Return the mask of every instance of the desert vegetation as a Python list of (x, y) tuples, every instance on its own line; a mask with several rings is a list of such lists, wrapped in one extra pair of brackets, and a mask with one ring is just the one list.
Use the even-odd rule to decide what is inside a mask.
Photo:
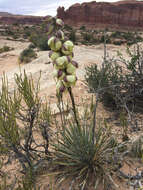
[(19, 58), (19, 63), (27, 63), (31, 61), (35, 58), (37, 57), (35, 52), (31, 47), (27, 47), (29, 48), (23, 50), (20, 55)]
[(5, 45), (5, 47), (4, 45), (1, 49), (0, 47), (0, 54), (6, 52), (13, 50), (13, 48), (9, 48), (11, 47)]
[[(101, 66), (94, 64), (88, 65), (85, 69), (85, 78), (84, 82), (90, 98), (80, 102), (75, 101), (74, 88), (78, 81), (76, 74), (78, 63), (74, 61), (73, 49), (74, 47), (73, 41), (78, 43), (79, 35), (76, 30), (64, 25), (61, 19), (51, 18), (40, 27), (44, 33), (29, 33), (29, 28), (25, 28), (28, 37), (32, 43), (29, 48), (24, 50), (20, 55), (20, 62), (28, 62), (37, 56), (32, 48), (36, 47), (42, 50), (50, 50), (49, 56), (53, 65), (53, 75), (55, 80), (57, 103), (59, 110), (58, 114), (53, 113), (50, 104), (47, 99), (43, 100), (40, 96), (40, 77), (36, 83), (31, 76), (29, 77), (25, 71), (19, 75), (15, 73), (15, 88), (11, 91), (6, 75), (2, 76), (2, 87), (0, 93), (0, 179), (0, 190), (7, 190), (12, 189), (16, 190), (49, 189), (89, 190), (94, 189), (100, 190), (130, 188), (138, 190), (143, 188), (143, 171), (142, 167), (143, 151), (142, 121), (143, 89), (143, 52), (141, 46), (137, 44), (138, 40), (134, 34), (128, 34), (127, 41), (137, 39), (134, 50), (127, 49), (129, 60), (125, 59), (121, 52), (118, 52), (118, 56), (113, 58), (108, 55), (106, 51), (106, 43), (111, 43), (113, 38), (124, 38), (121, 33), (117, 32), (112, 33), (93, 31), (89, 33), (84, 26), (79, 29), (86, 45), (93, 44), (94, 34), (101, 35), (100, 42), (104, 43), (104, 55)], [(97, 115), (101, 103), (105, 110), (111, 113), (108, 120), (103, 117), (98, 119)], [(6, 168), (13, 163), (18, 169), (13, 175), (7, 172)], [(127, 173), (123, 168), (132, 165), (137, 162), (137, 169)], [(46, 177), (47, 181), (44, 185), (40, 183), (40, 179)], [(117, 131), (117, 126), (112, 125), (115, 120), (120, 130), (120, 136)], [(134, 139), (131, 137), (139, 131), (139, 135)], [(82, 111), (77, 104), (81, 103)], [(41, 42), (45, 42), (40, 46)]]

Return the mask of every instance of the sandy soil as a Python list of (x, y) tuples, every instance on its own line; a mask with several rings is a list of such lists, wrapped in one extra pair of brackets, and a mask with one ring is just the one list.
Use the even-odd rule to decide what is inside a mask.
[[(0, 78), (2, 78), (2, 73), (5, 72), (7, 76), (10, 83), (11, 88), (12, 90), (14, 75), (15, 73), (19, 73), (24, 71), (25, 70), (29, 76), (31, 73), (32, 75), (35, 80), (38, 79), (40, 73), (41, 71), (41, 91), (45, 91), (47, 90), (46, 94), (49, 95), (53, 94), (53, 88), (55, 91), (55, 81), (53, 80), (52, 73), (53, 68), (52, 64), (47, 64), (50, 60), (48, 56), (48, 51), (38, 52), (38, 57), (30, 63), (22, 65), (18, 65), (18, 57), (21, 51), (27, 47), (28, 47), (29, 43), (25, 42), (10, 41), (8, 40), (0, 39), (0, 47), (3, 47), (3, 45), (7, 45), (14, 48), (14, 50), (12, 51), (0, 54)], [(103, 45), (101, 44), (102, 45), (92, 46), (86, 46), (82, 45), (80, 46), (75, 46), (74, 51), (74, 60), (78, 62), (79, 64), (79, 68), (77, 71), (77, 76), (80, 81), (84, 80), (85, 68), (87, 65), (96, 63), (96, 64), (100, 65), (102, 64), (103, 56)], [(110, 56), (116, 56), (117, 52), (119, 50), (125, 54), (125, 47), (123, 46), (118, 47), (112, 45), (108, 45), (107, 48), (107, 53), (110, 52)], [(47, 89), (50, 88), (50, 91)]]

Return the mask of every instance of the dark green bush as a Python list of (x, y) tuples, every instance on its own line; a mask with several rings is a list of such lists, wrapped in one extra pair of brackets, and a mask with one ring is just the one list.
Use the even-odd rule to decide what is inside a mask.
[(105, 87), (108, 91), (108, 87), (120, 84), (121, 80), (122, 82), (122, 77), (120, 73), (122, 73), (122, 68), (119, 66), (115, 64), (111, 64), (111, 62), (109, 61), (112, 61), (113, 60), (107, 61), (106, 62), (103, 68), (99, 68), (96, 64), (92, 65), (86, 67), (86, 71), (85, 78), (91, 92), (96, 92), (97, 90), (104, 91)]
[(122, 36), (121, 32), (119, 31), (115, 31), (114, 33), (113, 31), (110, 37), (115, 38), (121, 38)]
[(29, 39), (31, 43), (32, 42), (34, 45), (36, 47), (43, 51), (47, 50), (51, 50), (50, 49), (47, 42), (48, 40), (48, 38), (46, 34), (40, 34), (35, 33), (31, 34), (31, 35)]
[(122, 45), (123, 42), (118, 40), (119, 41), (113, 41), (113, 44), (116, 45)]
[(86, 30), (86, 27), (84, 25), (80, 27), (80, 30)]
[(64, 25), (64, 29), (68, 31), (72, 31), (72, 27), (66, 24)]
[(0, 48), (0, 53), (2, 53), (7, 52), (12, 50), (13, 48), (8, 47), (10, 46), (2, 46), (4, 47)]
[(96, 64), (95, 65), (91, 65), (87, 67), (86, 66), (86, 70), (85, 79), (89, 88), (90, 92), (95, 93), (97, 92), (101, 95), (99, 96), (101, 103), (102, 101), (104, 105), (113, 109), (117, 108), (116, 102), (115, 95), (112, 90), (113, 88), (116, 92), (117, 87), (122, 83), (123, 78), (121, 74), (122, 73), (122, 69), (120, 66), (110, 63), (114, 60), (106, 61), (104, 67), (102, 68), (98, 68)]
[(135, 38), (135, 34), (131, 32), (123, 32), (122, 34), (123, 38), (127, 40), (127, 41), (131, 41)]
[(69, 35), (69, 39), (74, 42), (76, 42), (76, 31), (74, 30), (73, 29)]
[(21, 53), (19, 57), (19, 62), (22, 63), (27, 63), (31, 61), (37, 57), (37, 55), (34, 51), (33, 49), (29, 48), (25, 49), (21, 52)]
[[(107, 35), (106, 36), (106, 42), (107, 44), (111, 43), (110, 37)], [(105, 40), (103, 39), (105, 38), (104, 35), (102, 35), (100, 41), (100, 43), (104, 43)]]
[(142, 71), (143, 65), (143, 51), (141, 51), (139, 46), (136, 47), (138, 47), (135, 52), (131, 52), (128, 48), (128, 53), (130, 57), (130, 60), (126, 60), (120, 55), (119, 59), (122, 64), (122, 68), (116, 61), (106, 59), (103, 65), (103, 67), (99, 68), (95, 65), (88, 66), (86, 69), (86, 73), (85, 78), (88, 85), (90, 91), (95, 93), (99, 93), (100, 100), (107, 106), (111, 108), (111, 101), (114, 108), (122, 108), (126, 109), (127, 113), (129, 113), (129, 110), (133, 109), (137, 111), (142, 110), (141, 103), (143, 103), (143, 70)]
[(87, 33), (83, 33), (83, 39), (86, 41), (90, 42), (92, 40), (93, 36), (92, 34), (85, 32)]
[(27, 47), (31, 49), (33, 49), (37, 47), (32, 43)]
[(143, 136), (142, 135), (139, 137), (132, 143), (131, 148), (131, 153), (133, 157), (141, 158), (142, 160), (143, 156)]

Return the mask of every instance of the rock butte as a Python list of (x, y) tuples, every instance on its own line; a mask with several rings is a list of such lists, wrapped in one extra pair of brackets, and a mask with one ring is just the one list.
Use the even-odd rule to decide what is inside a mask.
[(23, 16), (19, 15), (21, 16), (11, 15), (6, 15), (4, 16), (0, 16), (0, 23), (3, 24), (15, 24), (13, 23), (20, 24), (29, 24), (31, 25), (36, 24), (40, 24), (42, 22), (43, 18), (44, 17), (36, 16)]
[(83, 3), (81, 4), (77, 3), (73, 5), (66, 10), (65, 9), (64, 7), (59, 7), (57, 10), (57, 16), (62, 19), (63, 19), (66, 24), (73, 26), (86, 26), (90, 28), (106, 28), (127, 29), (141, 29), (143, 26), (143, 1), (129, 0), (125, 0), (127, 1), (120, 1), (112, 3), (106, 2), (98, 2), (94, 1), (87, 3)]

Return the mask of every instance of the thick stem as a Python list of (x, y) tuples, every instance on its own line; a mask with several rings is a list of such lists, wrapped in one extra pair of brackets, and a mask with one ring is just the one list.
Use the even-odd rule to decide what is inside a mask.
[(92, 132), (92, 140), (94, 144), (95, 139), (95, 135), (96, 123), (96, 119), (97, 117), (96, 116), (98, 103), (99, 97), (99, 93), (97, 93), (96, 97), (96, 101), (94, 109), (93, 123)]
[(62, 95), (57, 95), (58, 101), (58, 107), (60, 112), (61, 124), (62, 122), (62, 127), (63, 133), (65, 131), (64, 126), (64, 121), (63, 114), (64, 110), (62, 108), (61, 103), (63, 102), (62, 99)]
[(76, 109), (75, 104), (74, 97), (70, 86), (68, 89), (68, 90), (71, 100), (74, 114), (75, 120), (78, 127), (79, 125), (79, 121), (78, 121)]

